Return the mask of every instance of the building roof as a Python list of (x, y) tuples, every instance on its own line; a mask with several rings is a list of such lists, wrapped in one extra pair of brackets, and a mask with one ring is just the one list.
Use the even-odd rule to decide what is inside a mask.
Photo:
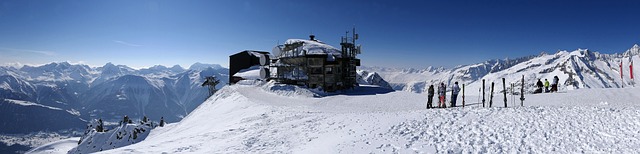
[(230, 57), (237, 56), (235, 55), (246, 53), (244, 52), (249, 53), (247, 54), (257, 57), (261, 56), (259, 55), (261, 54), (269, 54), (269, 52), (261, 51), (249, 50), (245, 50), (243, 51), (242, 51), (232, 55), (230, 55)]
[(282, 51), (286, 53), (284, 53), (274, 56), (283, 57), (299, 56), (312, 55), (331, 55), (332, 57), (341, 58), (341, 50), (338, 49), (332, 46), (325, 44), (321, 42), (311, 40), (299, 39), (288, 39), (285, 43), (285, 44), (289, 44), (302, 43), (302, 46), (297, 47), (299, 52), (300, 51), (306, 51), (304, 52), (292, 53), (292, 51)]

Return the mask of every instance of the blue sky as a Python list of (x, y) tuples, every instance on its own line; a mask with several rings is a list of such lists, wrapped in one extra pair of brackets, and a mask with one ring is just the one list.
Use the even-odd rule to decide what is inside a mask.
[(194, 1), (63, 1), (2, 0), (0, 4), (0, 63), (41, 64), (57, 61), (66, 61), (101, 66), (108, 62), (128, 65), (136, 68), (147, 67), (159, 64), (169, 66), (176, 64), (186, 67), (196, 62), (221, 64), (228, 67), (228, 56), (245, 49), (270, 51), (276, 44), (290, 38), (306, 38), (312, 32), (319, 39), (333, 46), (339, 46), (340, 36), (355, 25), (361, 37), (359, 43), (363, 45), (363, 53), (360, 57), (364, 65), (375, 66), (424, 68), (430, 66), (452, 67), (457, 65), (481, 62), (490, 59), (513, 58), (538, 54), (543, 51), (551, 53), (561, 50), (573, 50), (579, 48), (586, 48), (604, 53), (622, 52), (640, 41), (640, 1), (593, 1), (497, 0), (477, 1), (473, 0), (457, 1), (309, 1), (305, 0), (287, 1), (266, 0)]

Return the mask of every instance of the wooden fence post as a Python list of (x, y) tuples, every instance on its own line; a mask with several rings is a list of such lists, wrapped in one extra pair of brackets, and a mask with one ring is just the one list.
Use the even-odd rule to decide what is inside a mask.
[(462, 89), (462, 94), (463, 92), (462, 97), (462, 106), (464, 109), (465, 105), (465, 84), (463, 84)]
[(491, 91), (490, 96), (489, 107), (492, 107), (492, 101), (494, 90), (494, 82), (492, 82), (491, 85)]
[(485, 106), (485, 79), (483, 79), (482, 82), (482, 102), (484, 108)]
[(523, 106), (523, 103), (525, 99), (524, 96), (524, 84), (525, 86), (524, 79), (524, 75), (522, 75), (522, 81), (521, 79), (522, 84), (521, 89), (521, 99), (520, 97), (521, 102), (521, 106)]
[(504, 106), (506, 109), (507, 105), (507, 98), (506, 91), (507, 93), (506, 89), (506, 85), (505, 78), (502, 78), (503, 86), (504, 101)]

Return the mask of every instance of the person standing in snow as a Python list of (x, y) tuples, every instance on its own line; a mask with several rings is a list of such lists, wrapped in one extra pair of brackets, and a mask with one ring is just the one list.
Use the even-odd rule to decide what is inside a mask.
[(455, 82), (453, 88), (452, 87), (451, 103), (451, 107), (456, 107), (457, 99), (457, 97), (460, 91), (460, 86), (459, 88), (458, 82)]
[(432, 104), (434, 93), (434, 86), (432, 85), (430, 85), (428, 89), (428, 96), (427, 109), (433, 108)]
[(534, 95), (536, 93), (542, 93), (543, 84), (541, 80), (539, 78), (536, 84), (537, 89), (534, 91)]
[(557, 76), (554, 76), (553, 79), (551, 86), (551, 92), (556, 92), (558, 91), (558, 87), (559, 79)]
[(548, 93), (549, 92), (549, 88), (550, 84), (548, 80), (546, 78), (544, 84), (545, 91), (543, 92)]
[(446, 108), (446, 103), (445, 105), (446, 100), (446, 96), (445, 98), (446, 92), (446, 85), (445, 87), (444, 83), (441, 83), (439, 87), (438, 86), (439, 102), (439, 106), (437, 107), (442, 108)]

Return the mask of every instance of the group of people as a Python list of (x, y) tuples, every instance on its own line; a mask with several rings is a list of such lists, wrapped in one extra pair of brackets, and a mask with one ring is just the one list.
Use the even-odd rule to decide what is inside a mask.
[[(439, 100), (437, 108), (446, 108), (446, 86), (444, 83), (440, 83), (438, 87), (438, 91), (437, 92)], [(457, 97), (460, 91), (460, 86), (459, 88), (458, 82), (455, 82), (452, 88), (452, 92), (450, 106), (452, 107), (456, 107)], [(434, 108), (432, 104), (433, 104), (433, 97), (435, 93), (434, 85), (430, 85), (428, 89), (428, 96), (427, 109)]]
[[(559, 80), (558, 76), (554, 76), (553, 79), (553, 83), (552, 81), (551, 85), (547, 79), (545, 79), (544, 84), (539, 78), (536, 84), (537, 89), (534, 91), (534, 95), (536, 93), (542, 93), (542, 92), (546, 93), (553, 92), (557, 92), (558, 90), (558, 84)], [(544, 86), (544, 90), (543, 88)]]
[[(552, 80), (552, 81), (551, 85), (547, 79), (546, 78), (544, 84), (539, 78), (536, 84), (537, 89), (534, 91), (534, 95), (536, 93), (540, 93), (544, 92), (546, 93), (553, 92), (557, 92), (558, 90), (558, 86), (559, 80), (558, 76), (554, 76)], [(438, 87), (437, 92), (439, 101), (438, 102), (438, 108), (446, 108), (446, 91), (447, 87), (442, 81)], [(457, 99), (457, 97), (460, 91), (460, 86), (459, 88), (458, 82), (455, 82), (453, 86), (452, 85), (450, 106), (452, 107), (456, 107)], [(434, 108), (433, 103), (433, 97), (436, 93), (435, 92), (434, 85), (430, 85), (428, 89), (428, 94), (427, 109)]]

